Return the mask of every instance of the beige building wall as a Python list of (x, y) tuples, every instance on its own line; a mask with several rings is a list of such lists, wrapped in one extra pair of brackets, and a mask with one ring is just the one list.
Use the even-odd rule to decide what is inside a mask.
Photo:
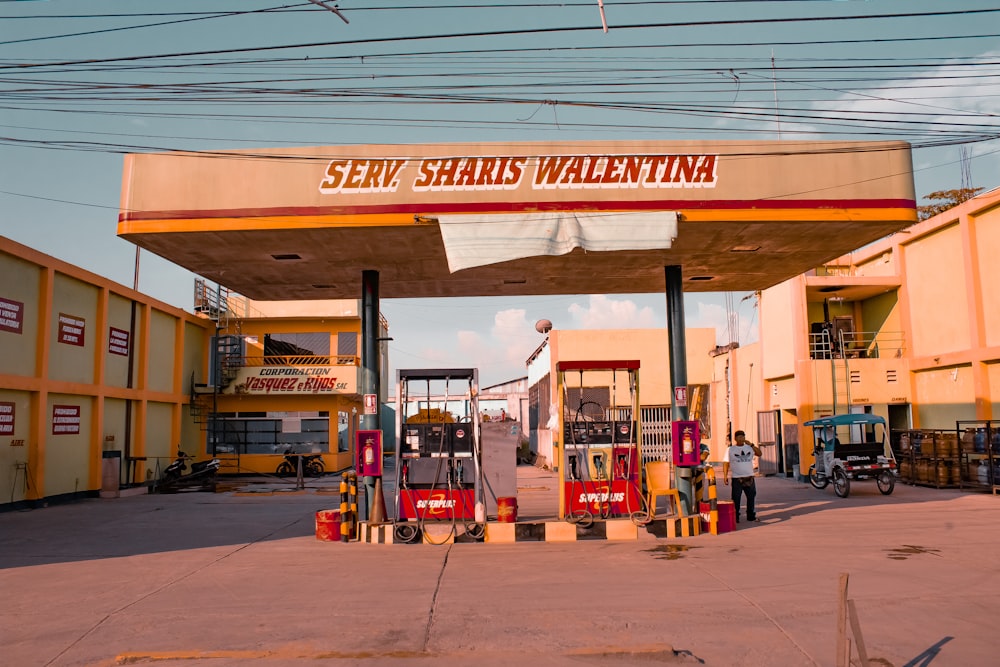
[[(99, 295), (98, 288), (74, 277), (56, 272), (50, 310), (49, 339), (57, 342), (50, 347), (49, 379), (90, 384), (94, 382), (94, 357), (100, 335), (97, 306)], [(82, 345), (59, 342), (60, 329), (65, 337), (70, 335), (68, 327), (80, 322)]]
[(22, 332), (19, 336), (3, 336), (0, 354), (3, 361), (2, 369), (8, 373), (27, 376), (34, 373), (37, 354), (39, 317), (26, 317), (29, 308), (40, 301), (41, 279), (39, 267), (23, 260), (17, 256), (0, 252), (0, 274), (5, 277), (0, 288), (0, 299), (19, 302)]
[[(116, 354), (105, 349), (105, 373), (104, 382), (110, 386), (121, 388), (129, 387), (129, 361), (127, 355)], [(129, 332), (131, 324), (131, 301), (118, 294), (110, 294), (108, 301), (108, 320), (109, 332), (112, 327), (118, 331)], [(133, 384), (135, 379), (135, 369), (133, 369)]]
[(161, 311), (148, 310), (149, 333), (148, 342), (150, 353), (147, 358), (147, 387), (155, 391), (169, 392), (174, 388), (175, 376), (174, 370), (177, 360), (173, 354), (162, 354), (158, 351), (170, 350), (172, 353), (176, 344), (176, 319)]
[(902, 278), (906, 285), (911, 309), (911, 326), (912, 354), (917, 357), (968, 350), (971, 346), (969, 301), (965, 298), (969, 287), (964, 266), (962, 227), (958, 224), (950, 224), (942, 228), (936, 229), (902, 246), (905, 257), (905, 270)]
[[(0, 415), (12, 412), (13, 426), (0, 426), (0, 485), (12, 491), (0, 502), (13, 503), (96, 493), (101, 489), (102, 455), (107, 451), (121, 452), (123, 476), (134, 461), (139, 482), (144, 479), (146, 465), (155, 467), (155, 456), (168, 455), (179, 439), (183, 423), (191, 421), (186, 408), (189, 399), (187, 379), (195, 372), (203, 374), (204, 354), (184, 356), (182, 345), (188, 341), (200, 351), (206, 349), (212, 323), (0, 236), (0, 301), (15, 306), (16, 316), (0, 326)], [(118, 334), (128, 332), (133, 300), (138, 305), (135, 337), (122, 341)], [(128, 387), (128, 357), (119, 353), (131, 346), (135, 356), (132, 388)]]
[[(93, 430), (97, 417), (94, 407), (94, 398), (75, 394), (48, 394), (45, 413), (49, 429), (45, 435), (45, 449), (46, 463), (44, 470), (43, 487), (47, 496), (55, 496), (77, 493), (90, 490), (90, 477), (93, 439)], [(70, 405), (79, 411), (79, 432), (66, 434), (54, 433), (54, 411)]]
[[(981, 314), (982, 318), (981, 326), (984, 337), (982, 344), (987, 347), (995, 348), (1000, 346), (1000, 275), (997, 270), (1000, 251), (1000, 204), (995, 204), (971, 213), (968, 218), (969, 232), (969, 242), (975, 261), (974, 265), (966, 267), (981, 288), (976, 297), (982, 301)], [(1000, 398), (1000, 392), (993, 391), (993, 396)], [(994, 415), (1000, 416), (1000, 412), (994, 408)]]
[[(795, 360), (803, 352), (795, 347), (802, 336), (791, 336), (787, 335), (805, 327), (802, 299), (798, 297), (798, 284), (792, 281), (787, 281), (767, 290), (770, 298), (758, 300), (759, 304), (760, 327), (759, 332), (761, 364), (756, 368), (761, 378), (779, 378), (792, 376), (795, 371)], [(793, 344), (789, 345), (791, 339)]]

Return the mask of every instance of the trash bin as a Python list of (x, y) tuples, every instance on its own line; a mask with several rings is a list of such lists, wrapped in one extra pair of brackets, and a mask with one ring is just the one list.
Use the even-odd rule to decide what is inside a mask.
[(498, 497), (497, 520), (500, 523), (516, 523), (517, 519), (517, 497)]
[(339, 542), (341, 538), (340, 515), (340, 510), (321, 510), (316, 512), (315, 521), (315, 534), (317, 540), (331, 542)]
[(102, 463), (101, 467), (102, 475), (101, 490), (99, 495), (103, 498), (120, 498), (121, 457), (122, 453), (120, 450), (110, 450), (102, 452)]

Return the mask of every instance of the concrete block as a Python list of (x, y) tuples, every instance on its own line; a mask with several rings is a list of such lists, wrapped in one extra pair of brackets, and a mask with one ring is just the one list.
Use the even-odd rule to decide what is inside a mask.
[(545, 522), (545, 542), (571, 542), (576, 541), (577, 535), (577, 525), (564, 522)]
[(610, 521), (606, 522), (606, 539), (611, 540), (638, 540), (638, 527), (630, 520), (624, 521)]
[(485, 542), (504, 543), (514, 543), (516, 540), (516, 533), (515, 528), (516, 524), (512, 523), (486, 523)]

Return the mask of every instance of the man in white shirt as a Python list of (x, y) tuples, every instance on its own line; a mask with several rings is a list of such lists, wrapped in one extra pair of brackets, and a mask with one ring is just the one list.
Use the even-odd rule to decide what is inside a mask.
[(761, 452), (760, 448), (753, 443), (746, 440), (745, 431), (739, 430), (734, 433), (736, 442), (727, 447), (723, 457), (723, 476), (724, 484), (728, 485), (731, 471), (733, 480), (732, 489), (732, 498), (735, 508), (735, 519), (738, 524), (740, 520), (740, 511), (742, 496), (746, 495), (747, 507), (746, 516), (748, 521), (753, 522), (758, 521), (755, 508), (756, 490), (753, 463), (754, 456), (760, 456)]

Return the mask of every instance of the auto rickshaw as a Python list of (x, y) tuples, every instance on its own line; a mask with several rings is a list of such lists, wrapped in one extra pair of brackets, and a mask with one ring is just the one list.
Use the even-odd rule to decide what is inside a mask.
[(887, 426), (884, 418), (871, 414), (858, 413), (834, 415), (808, 421), (803, 425), (813, 427), (815, 463), (809, 467), (809, 481), (816, 489), (824, 489), (832, 480), (836, 495), (844, 499), (849, 495), (851, 480), (874, 479), (880, 492), (884, 495), (890, 495), (894, 488), (897, 471), (897, 465), (889, 443)]

